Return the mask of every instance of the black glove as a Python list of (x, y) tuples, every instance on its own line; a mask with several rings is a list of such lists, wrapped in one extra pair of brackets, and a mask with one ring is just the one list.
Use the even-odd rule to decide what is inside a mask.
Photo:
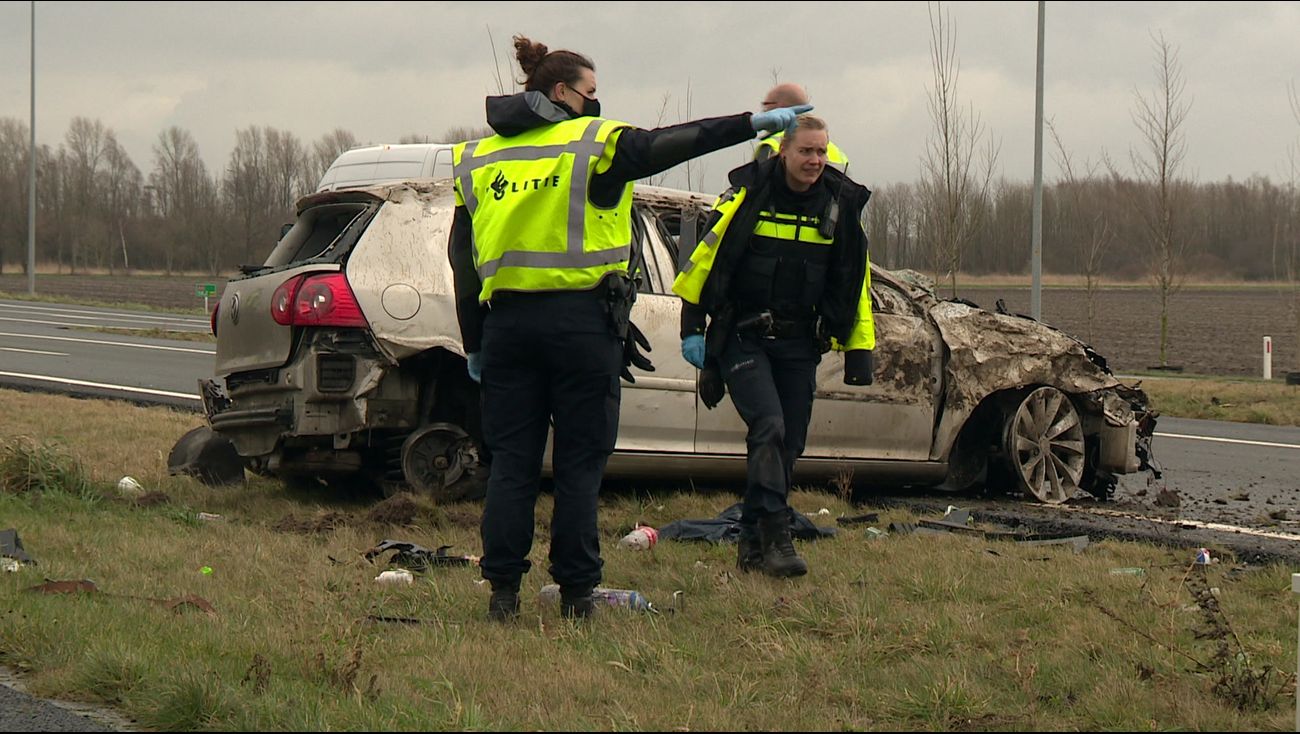
[(716, 361), (707, 360), (704, 369), (700, 371), (698, 389), (701, 400), (708, 409), (712, 409), (718, 405), (726, 394), (726, 386)]
[(844, 383), (848, 385), (871, 385), (873, 381), (873, 359), (871, 350), (852, 350), (845, 353), (844, 372)]
[(635, 379), (628, 367), (631, 366), (644, 371), (655, 371), (652, 361), (638, 350), (638, 346), (647, 352), (652, 351), (649, 341), (635, 324), (629, 321), (627, 337), (623, 340), (624, 344), (623, 367), (621, 374), (622, 378), (628, 382), (634, 384)]

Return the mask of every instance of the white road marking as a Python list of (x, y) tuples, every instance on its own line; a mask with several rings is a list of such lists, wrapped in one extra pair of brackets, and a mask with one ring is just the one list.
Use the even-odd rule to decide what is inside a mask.
[(42, 375), (35, 375), (0, 371), (0, 377), (9, 377), (51, 382), (79, 386), (89, 387), (160, 396), (186, 399), (201, 402), (197, 395), (168, 391), (110, 384)]
[(1206, 522), (1184, 518), (1168, 519), (1114, 510), (1108, 510), (1096, 508), (1074, 507), (1067, 505), (1061, 505), (1062, 509), (1077, 512), (1147, 521), (1159, 524), (1185, 527), (1189, 526), (1203, 529), (1236, 533), (1269, 538), (1300, 542), (1300, 535), (1261, 530), (1212, 522)]
[(1205, 441), (1275, 448), (1283, 448), (1300, 449), (1300, 445), (1294, 444), (1250, 440), (1203, 436), (1163, 433), (1158, 432), (1153, 435), (1158, 437)]
[(126, 347), (200, 354), (209, 355), (215, 355), (215, 350), (208, 350), (192, 348), (186, 348), (147, 344), (140, 344), (107, 340), (85, 339), (79, 338), (4, 332), (0, 332), (0, 337), (39, 339)]
[[(28, 318), (18, 318), (0, 317), (0, 321), (35, 324), (48, 325), (67, 328), (84, 329), (90, 329), (97, 328), (102, 329), (125, 330), (141, 330), (141, 327), (94, 325), (79, 323), (60, 322), (43, 320)], [(175, 331), (183, 333), (202, 333), (202, 330), (179, 329), (171, 329), (171, 331)]]
[(68, 353), (53, 352), (47, 351), (5, 347), (0, 347), (0, 351), (5, 351), (23, 353), (44, 355), (53, 356), (69, 356)]

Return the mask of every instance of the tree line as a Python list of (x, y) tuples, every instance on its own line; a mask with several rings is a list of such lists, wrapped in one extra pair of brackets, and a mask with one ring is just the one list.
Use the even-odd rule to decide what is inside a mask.
[[(37, 258), (62, 272), (152, 270), (231, 273), (241, 264), (261, 262), (273, 246), (281, 225), (292, 220), (295, 200), (312, 190), (336, 155), (358, 144), (354, 134), (339, 128), (310, 143), (273, 127), (252, 126), (235, 132), (236, 143), (223, 169), (209, 170), (191, 133), (171, 126), (159, 134), (146, 172), (124, 151), (113, 130), (96, 119), (74, 117), (60, 144), (37, 148)], [(913, 268), (943, 279), (955, 261), (964, 273), (1028, 273), (1031, 185), (1003, 178), (969, 188), (963, 222), (966, 240), (957, 253), (938, 245), (945, 215), (926, 180), (878, 186), (865, 214), (873, 261), (890, 268)], [(1170, 193), (1178, 199), (1171, 225), (1184, 245), (1180, 273), (1249, 280), (1288, 279), (1300, 230), (1300, 197), (1294, 176), (1280, 182), (1258, 174), (1247, 179), (1210, 182), (1172, 181)], [(1058, 137), (1055, 156), (1064, 174), (1044, 190), (1044, 271), (1057, 274), (1132, 279), (1149, 278), (1149, 229), (1142, 209), (1131, 204), (1155, 193), (1160, 182), (1121, 174), (1108, 162), (1075, 163)], [(16, 118), (0, 118), (0, 272), (25, 268), (28, 224), (28, 127)], [(484, 131), (464, 129), (452, 131), (462, 135)], [(402, 143), (428, 140), (409, 135)]]

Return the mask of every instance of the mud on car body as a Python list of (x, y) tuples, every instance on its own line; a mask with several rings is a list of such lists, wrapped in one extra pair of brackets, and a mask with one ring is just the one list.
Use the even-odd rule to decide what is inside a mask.
[[(477, 385), (467, 377), (446, 247), (454, 203), (449, 180), (424, 179), (318, 192), (299, 201), (297, 219), (263, 264), (228, 282), (213, 320), (217, 341), (216, 376), (202, 387), (210, 427), (232, 442), (251, 469), (298, 483), (371, 483), (390, 489), (406, 485), (445, 500), (482, 494), (488, 463), (480, 442)], [(1154, 420), (1141, 391), (1121, 384), (1087, 345), (1034, 320), (938, 299), (922, 275), (873, 267), (872, 294), (877, 333), (874, 385), (845, 387), (840, 380), (843, 355), (827, 354), (818, 370), (818, 393), (805, 454), (796, 468), (796, 481), (824, 480), (851, 471), (862, 484), (934, 486), (960, 490), (983, 483), (1059, 503), (1081, 491), (1106, 496), (1120, 474), (1147, 468)], [(670, 290), (681, 254), (676, 241), (693, 242), (693, 227), (712, 201), (698, 194), (639, 186), (634, 190), (635, 235), (644, 247), (645, 265), (633, 319), (651, 341), (655, 372), (635, 371), (636, 384), (624, 384), (619, 438), (607, 475), (700, 480), (744, 478), (746, 428), (730, 404), (709, 411), (696, 399), (696, 371), (679, 356), (679, 300)]]

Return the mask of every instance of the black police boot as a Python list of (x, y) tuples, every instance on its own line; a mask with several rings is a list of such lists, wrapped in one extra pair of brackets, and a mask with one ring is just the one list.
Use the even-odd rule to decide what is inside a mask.
[(509, 622), (519, 617), (519, 599), (518, 594), (519, 586), (518, 582), (513, 583), (503, 582), (492, 582), (492, 592), (489, 602), (487, 615), (490, 620), (498, 622)]
[(570, 587), (561, 587), (561, 599), (560, 608), (562, 617), (567, 618), (580, 619), (592, 616), (594, 609), (594, 601), (591, 587), (574, 588)]
[(737, 567), (740, 572), (745, 573), (752, 571), (761, 571), (763, 567), (763, 556), (757, 526), (747, 526), (742, 524), (737, 544)]
[(806, 575), (808, 568), (806, 562), (798, 556), (793, 546), (788, 511), (765, 514), (759, 521), (759, 532), (762, 556), (762, 571), (770, 576), (783, 578)]

